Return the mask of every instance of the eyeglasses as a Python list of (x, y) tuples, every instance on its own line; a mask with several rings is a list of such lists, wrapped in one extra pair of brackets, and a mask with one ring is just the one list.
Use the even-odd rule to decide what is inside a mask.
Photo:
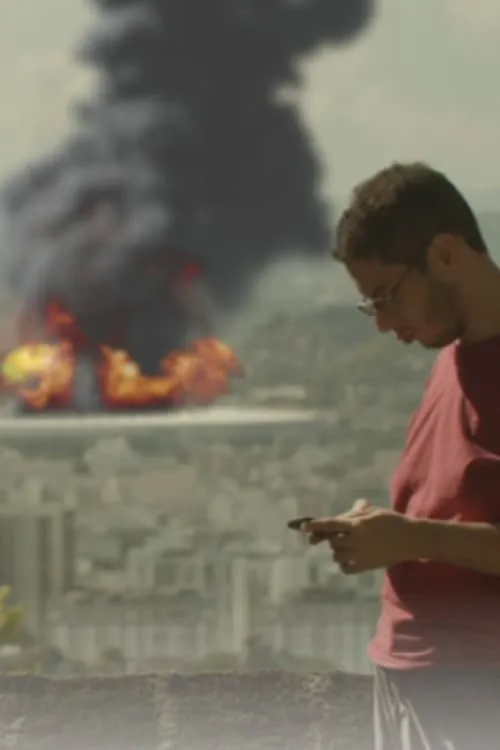
[(412, 269), (407, 267), (392, 287), (383, 294), (373, 298), (367, 297), (363, 297), (357, 304), (357, 309), (370, 317), (374, 317), (377, 312), (388, 308), (393, 302), (401, 286)]

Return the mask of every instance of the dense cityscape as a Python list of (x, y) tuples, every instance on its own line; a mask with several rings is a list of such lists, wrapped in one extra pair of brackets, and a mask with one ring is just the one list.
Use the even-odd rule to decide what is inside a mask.
[[(11, 587), (11, 603), (23, 607), (24, 645), (15, 658), (29, 661), (33, 669), (58, 673), (139, 672), (158, 665), (183, 670), (281, 665), (296, 670), (341, 668), (351, 672), (370, 672), (365, 650), (378, 612), (379, 575), (367, 573), (358, 577), (345, 577), (336, 569), (326, 547), (309, 548), (302, 537), (285, 527), (292, 517), (343, 512), (357, 496), (387, 504), (387, 486), (405, 424), (410, 396), (416, 397), (426, 360), (404, 352), (393, 360), (394, 378), (406, 373), (407, 396), (402, 388), (396, 403), (389, 378), (378, 379), (382, 356), (373, 347), (372, 331), (352, 313), (341, 309), (316, 315), (313, 326), (329, 325), (331, 340), (316, 350), (316, 356), (346, 358), (349, 351), (353, 362), (371, 357), (370, 368), (337, 367), (332, 373), (336, 389), (345, 393), (335, 406), (318, 391), (316, 401), (330, 417), (326, 423), (200, 428), (188, 432), (171, 430), (113, 437), (59, 435), (3, 437), (0, 458), (2, 583)], [(237, 392), (216, 406), (229, 409), (234, 402), (256, 408), (305, 407), (314, 401), (307, 369), (288, 385), (274, 386), (270, 370), (284, 382), (278, 369), (284, 355), (273, 342), (282, 324), (279, 319), (240, 343), (250, 376)], [(314, 348), (314, 335), (306, 335), (313, 322), (309, 317), (294, 327), (299, 344), (302, 337)], [(346, 323), (363, 338), (356, 346), (341, 345)], [(12, 670), (12, 643), (4, 654)]]

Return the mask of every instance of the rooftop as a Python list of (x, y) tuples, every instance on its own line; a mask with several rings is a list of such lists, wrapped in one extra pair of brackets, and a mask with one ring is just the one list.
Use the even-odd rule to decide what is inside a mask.
[(91, 750), (214, 750), (321, 750), (333, 747), (337, 750), (368, 750), (371, 746), (371, 678), (339, 673), (327, 675), (263, 671), (246, 673), (157, 674), (122, 677), (51, 679), (33, 676), (0, 677), (0, 735), (6, 746), (19, 750)]

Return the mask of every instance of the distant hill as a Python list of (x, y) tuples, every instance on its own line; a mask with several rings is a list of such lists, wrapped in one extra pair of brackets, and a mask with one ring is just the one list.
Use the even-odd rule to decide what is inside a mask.
[[(260, 388), (285, 384), (289, 386), (303, 385), (309, 401), (316, 403), (334, 404), (345, 396), (346, 390), (349, 386), (359, 387), (369, 383), (376, 388), (381, 400), (401, 399), (410, 404), (418, 396), (435, 355), (417, 346), (404, 347), (390, 335), (382, 336), (375, 329), (373, 322), (359, 314), (352, 304), (345, 304), (346, 297), (352, 296), (352, 286), (343, 269), (333, 267), (331, 273), (336, 278), (332, 288), (331, 305), (317, 306), (318, 296), (324, 300), (328, 290), (319, 284), (317, 295), (313, 286), (309, 289), (310, 309), (302, 303), (299, 310), (291, 305), (290, 312), (273, 315), (268, 322), (257, 326), (244, 342), (239, 352), (248, 370), (248, 385)], [(500, 262), (500, 212), (483, 212), (479, 217), (480, 224), (493, 257)]]
[(266, 324), (258, 327), (242, 344), (238, 352), (247, 370), (247, 380), (242, 385), (242, 389), (302, 385), (307, 393), (307, 400), (316, 404), (334, 404), (343, 399), (348, 388), (369, 386), (378, 390), (382, 399), (389, 398), (397, 391), (407, 394), (420, 392), (434, 355), (417, 346), (404, 347), (390, 335), (384, 336), (376, 331), (372, 322), (350, 306), (332, 306), (297, 316), (277, 315)]
[(500, 194), (499, 197), (499, 212), (485, 212), (478, 215), (479, 222), (492, 256), (498, 261), (500, 261)]

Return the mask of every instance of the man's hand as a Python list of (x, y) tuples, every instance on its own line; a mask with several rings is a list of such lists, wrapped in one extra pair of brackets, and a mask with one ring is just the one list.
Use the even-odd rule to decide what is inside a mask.
[[(335, 519), (341, 519), (361, 514), (367, 511), (370, 506), (367, 500), (361, 499), (357, 499), (350, 510), (336, 516)], [(325, 541), (331, 541), (330, 537), (331, 535), (319, 532), (308, 532), (308, 528), (307, 524), (301, 525), (301, 531), (308, 533), (308, 540), (310, 545), (316, 545)], [(313, 519), (323, 521), (334, 519)]]
[(358, 501), (349, 512), (332, 518), (316, 519), (304, 525), (304, 531), (308, 533), (313, 544), (316, 539), (328, 542), (333, 551), (333, 557), (344, 573), (354, 573), (390, 567), (398, 563), (415, 558), (412, 551), (413, 541), (413, 524), (410, 519), (389, 509), (371, 506), (364, 501)]

